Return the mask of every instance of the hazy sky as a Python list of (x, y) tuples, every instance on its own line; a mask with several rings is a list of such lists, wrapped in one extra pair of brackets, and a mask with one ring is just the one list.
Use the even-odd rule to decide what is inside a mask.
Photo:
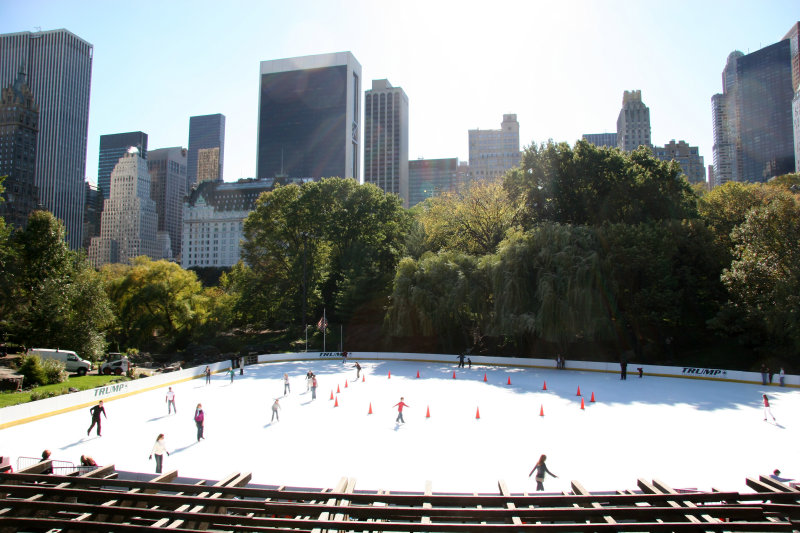
[(800, 17), (798, 0), (726, 1), (520, 1), (309, 1), (95, 1), (0, 0), (0, 33), (66, 28), (94, 46), (86, 176), (96, 183), (99, 135), (140, 130), (149, 135), (149, 149), (188, 145), (189, 116), (222, 113), (226, 116), (225, 181), (255, 176), (260, 60), (351, 50), (362, 66), (363, 89), (369, 89), (372, 79), (386, 79), (405, 90), (410, 102), (410, 158), (468, 157), (468, 129), (499, 129), (503, 113), (517, 113), (522, 147), (552, 139), (574, 143), (584, 133), (614, 132), (624, 90), (641, 89), (644, 103), (650, 108), (653, 144), (663, 144), (674, 138), (698, 146), (707, 166), (712, 163), (711, 96), (721, 90), (721, 73), (730, 51), (752, 52), (780, 40)]

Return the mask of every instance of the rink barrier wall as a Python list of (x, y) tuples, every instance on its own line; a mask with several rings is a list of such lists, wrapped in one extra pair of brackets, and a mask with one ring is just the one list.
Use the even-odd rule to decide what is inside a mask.
[[(203, 377), (205, 366), (209, 366), (213, 374), (231, 369), (229, 360), (133, 380), (12, 406), (0, 409), (0, 429), (25, 423), (79, 409), (91, 407), (101, 400), (107, 402)], [(645, 377), (651, 376), (761, 384), (761, 375), (757, 372), (734, 371), (722, 369), (647, 365), (631, 362), (628, 366), (628, 376), (632, 379), (638, 379), (638, 368), (643, 367)], [(438, 363), (456, 366), (459, 358), (453, 355), (409, 353), (359, 352), (348, 352), (348, 360), (367, 360)], [(528, 368), (555, 369), (555, 359), (512, 358), (508, 357), (470, 356), (474, 365)], [(256, 356), (258, 363), (271, 363), (328, 360), (342, 360), (342, 352), (298, 352), (278, 354), (264, 354)], [(566, 360), (566, 370), (576, 370), (620, 374), (619, 363)], [(800, 387), (800, 375), (785, 375), (786, 387)], [(770, 387), (779, 388), (777, 373)]]
[(25, 423), (79, 409), (91, 407), (101, 401), (107, 402), (198, 378), (204, 375), (205, 366), (209, 366), (213, 373), (230, 369), (231, 365), (229, 361), (225, 361), (156, 375), (123, 382), (115, 383), (104, 386), (11, 406), (0, 409), (0, 429)]

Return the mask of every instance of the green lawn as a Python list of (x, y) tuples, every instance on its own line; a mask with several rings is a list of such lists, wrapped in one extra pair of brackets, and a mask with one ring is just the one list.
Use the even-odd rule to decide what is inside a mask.
[(105, 385), (112, 381), (126, 381), (130, 379), (123, 376), (89, 375), (84, 376), (71, 376), (64, 382), (56, 384), (37, 387), (31, 390), (23, 392), (6, 392), (0, 393), (0, 408), (27, 402), (31, 400), (31, 392), (37, 392), (41, 393), (45, 392), (67, 390), (72, 387), (81, 390), (90, 389)]

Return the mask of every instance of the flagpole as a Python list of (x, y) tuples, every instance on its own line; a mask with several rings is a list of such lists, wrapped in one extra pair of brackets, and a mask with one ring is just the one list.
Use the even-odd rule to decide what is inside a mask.
[(326, 334), (327, 326), (326, 311), (324, 307), (323, 314), (323, 352), (327, 351), (326, 350)]

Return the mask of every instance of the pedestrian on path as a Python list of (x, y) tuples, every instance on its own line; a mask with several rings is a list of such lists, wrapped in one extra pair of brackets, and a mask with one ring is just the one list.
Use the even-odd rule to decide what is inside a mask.
[(536, 471), (536, 475), (535, 479), (537, 483), (536, 491), (544, 491), (543, 482), (545, 478), (545, 474), (549, 474), (553, 477), (557, 478), (559, 477), (548, 470), (545, 462), (547, 458), (545, 454), (542, 454), (539, 460), (530, 472), (529, 477)]
[(762, 397), (763, 397), (764, 413), (764, 421), (767, 421), (767, 416), (768, 414), (772, 418), (775, 423), (777, 421), (776, 420), (774, 416), (771, 412), (771, 410), (769, 400), (766, 394), (763, 394)]
[(107, 416), (103, 404), (102, 400), (95, 406), (89, 409), (92, 417), (92, 423), (90, 427), (87, 431), (87, 436), (89, 435), (92, 429), (96, 425), (97, 427), (97, 436), (101, 436), (101, 420), (100, 415), (102, 414), (107, 420)]
[(408, 404), (404, 403), (404, 399), (405, 398), (401, 397), (399, 402), (392, 407), (398, 407), (398, 415), (396, 419), (396, 423), (405, 423), (403, 416), (403, 408), (406, 407), (410, 407)]
[(201, 439), (204, 439), (204, 412), (201, 404), (197, 404), (196, 411), (195, 410), (194, 420), (196, 424), (197, 430), (197, 439), (198, 443)]
[(166, 401), (168, 408), (168, 415), (174, 410), (175, 414), (177, 411), (175, 404), (175, 393), (170, 386), (166, 394)]
[(155, 473), (162, 473), (163, 459), (163, 455), (165, 452), (168, 456), (170, 455), (165, 446), (164, 441), (164, 434), (159, 434), (155, 442), (151, 451), (149, 459), (152, 459), (155, 455), (156, 465)]

